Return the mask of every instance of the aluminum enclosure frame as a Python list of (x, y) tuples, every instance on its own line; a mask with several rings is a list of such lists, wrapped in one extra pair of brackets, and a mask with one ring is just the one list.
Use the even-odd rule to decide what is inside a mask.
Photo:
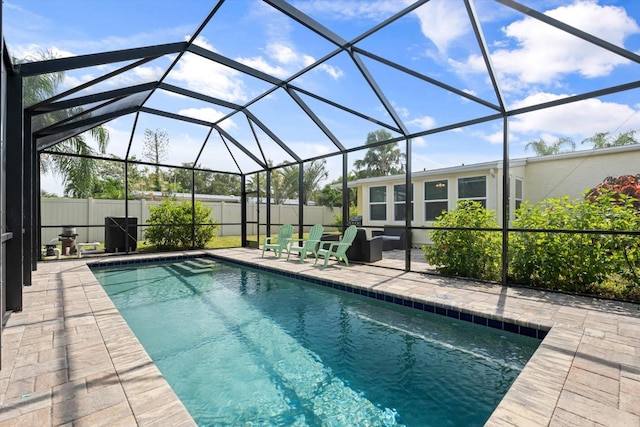
[[(502, 197), (503, 281), (506, 285), (507, 237), (510, 230), (506, 216), (509, 199), (509, 119), (522, 114), (640, 88), (640, 79), (617, 85), (523, 108), (509, 109), (506, 105), (473, 0), (463, 0), (483, 60), (488, 72), (496, 102), (470, 94), (463, 90), (377, 55), (359, 46), (361, 41), (426, 4), (430, 0), (418, 0), (379, 24), (351, 40), (346, 40), (283, 0), (263, 0), (269, 5), (330, 42), (336, 49), (286, 79), (281, 79), (194, 44), (195, 39), (227, 0), (219, 0), (188, 41), (12, 65), (15, 70), (8, 78), (6, 113), (13, 120), (7, 121), (7, 174), (13, 178), (21, 176), (22, 189), (7, 189), (7, 229), (14, 237), (6, 242), (13, 247), (6, 263), (9, 295), (23, 285), (30, 285), (30, 270), (35, 269), (41, 243), (40, 234), (22, 230), (40, 226), (38, 158), (52, 146), (66, 139), (125, 115), (145, 113), (204, 126), (210, 129), (194, 161), (192, 170), (200, 170), (195, 166), (210, 137), (215, 136), (232, 145), (254, 161), (261, 168), (254, 170), (239, 170), (243, 185), (242, 192), (246, 193), (246, 176), (259, 172), (267, 172), (266, 189), (270, 189), (270, 173), (283, 165), (269, 166), (263, 155), (252, 152), (219, 124), (230, 117), (241, 117), (266, 134), (294, 160), (291, 164), (300, 166), (299, 177), (303, 176), (303, 163), (335, 156), (341, 156), (343, 175), (343, 226), (347, 223), (349, 202), (346, 179), (349, 153), (394, 142), (402, 142), (408, 155), (405, 163), (407, 192), (411, 192), (411, 141), (416, 138), (501, 119), (503, 130), (503, 192)], [(422, 80), (490, 110), (487, 115), (411, 133), (362, 58), (367, 58)], [(188, 52), (272, 85), (258, 96), (242, 105), (236, 104), (169, 84), (165, 80), (179, 59)], [(391, 121), (385, 122), (294, 85), (295, 80), (341, 53), (346, 53), (389, 115)], [(252, 105), (281, 88), (306, 116), (326, 135), (333, 145), (331, 153), (305, 158), (294, 151), (284, 139), (262, 122), (251, 110)], [(117, 63), (126, 61), (133, 62), (105, 75), (25, 109), (15, 95), (26, 77)], [(347, 148), (331, 131), (321, 117), (299, 95), (304, 95), (392, 131), (399, 135), (387, 141)], [(157, 90), (165, 90), (196, 100), (227, 108), (233, 111), (214, 121), (201, 120), (149, 107), (146, 101)], [(165, 55), (177, 56), (158, 81), (76, 97), (72, 95)], [(498, 3), (640, 65), (639, 55), (561, 22), (512, 0), (493, 0)], [(77, 113), (42, 129), (33, 130), (26, 124), (16, 129), (16, 118), (27, 118), (71, 108), (79, 109)], [(406, 246), (405, 270), (410, 270), (410, 250)], [(410, 213), (413, 196), (407, 193), (405, 209)], [(137, 163), (128, 157), (131, 146), (131, 138), (124, 164)], [(304, 221), (301, 208), (298, 227), (301, 231)], [(267, 208), (267, 230), (272, 222)], [(405, 224), (407, 232), (412, 228), (408, 217)], [(21, 305), (16, 302), (12, 307), (18, 311)], [(241, 240), (246, 244), (246, 229)], [(129, 204), (125, 190), (125, 205)], [(254, 141), (261, 146), (257, 136)]]

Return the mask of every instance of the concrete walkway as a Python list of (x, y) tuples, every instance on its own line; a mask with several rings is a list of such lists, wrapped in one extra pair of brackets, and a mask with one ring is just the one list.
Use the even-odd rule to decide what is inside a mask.
[[(416, 272), (407, 272), (363, 265), (335, 266), (333, 262), (325, 269), (308, 262), (278, 260), (270, 254), (262, 258), (259, 250), (238, 248), (208, 251), (215, 256), (237, 260), (291, 273), (310, 276), (438, 307), (536, 329), (549, 330), (547, 336), (487, 423), (492, 426), (596, 425), (640, 427), (640, 305), (631, 304), (443, 278)], [(32, 286), (25, 289), (24, 312), (11, 314), (2, 338), (2, 369), (0, 373), (0, 426), (91, 425), (146, 425), (169, 426), (194, 425), (193, 421), (119, 314), (87, 266), (87, 262), (106, 262), (115, 260), (110, 258), (40, 263)], [(158, 255), (145, 255), (141, 258), (154, 258)]]

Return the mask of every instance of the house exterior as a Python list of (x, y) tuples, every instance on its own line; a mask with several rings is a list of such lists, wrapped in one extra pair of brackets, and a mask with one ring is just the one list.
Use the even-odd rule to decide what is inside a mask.
[[(571, 199), (582, 198), (586, 190), (602, 182), (606, 176), (635, 175), (640, 173), (640, 144), (571, 152), (554, 155), (512, 159), (509, 163), (510, 186), (509, 218), (524, 200), (535, 203), (551, 197), (567, 196)], [(454, 210), (459, 199), (470, 199), (480, 201), (487, 209), (495, 211), (497, 221), (501, 225), (502, 211), (501, 205), (503, 164), (501, 160), (414, 172), (411, 177), (413, 189), (413, 227), (425, 227), (432, 226), (436, 217), (446, 210)], [(358, 213), (362, 217), (364, 227), (381, 227), (385, 225), (404, 226), (406, 218), (405, 206), (406, 196), (405, 174), (349, 181), (349, 187), (357, 189)], [(413, 247), (430, 243), (427, 231), (413, 230)]]

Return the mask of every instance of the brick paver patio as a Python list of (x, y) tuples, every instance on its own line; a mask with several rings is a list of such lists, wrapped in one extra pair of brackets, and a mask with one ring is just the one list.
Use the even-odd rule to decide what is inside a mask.
[[(239, 248), (209, 251), (216, 256), (239, 260), (279, 270), (318, 277), (463, 312), (550, 331), (487, 423), (492, 426), (595, 425), (640, 427), (640, 305), (465, 281), (362, 265), (318, 267), (311, 262), (286, 261), (269, 255), (262, 259), (260, 250)], [(0, 426), (11, 426), (106, 425), (183, 426), (195, 424), (98, 283), (86, 264), (99, 258), (40, 263), (33, 277), (33, 286), (24, 289), (24, 311), (11, 315), (2, 336), (2, 369), (0, 373)], [(142, 255), (146, 258), (159, 255)]]

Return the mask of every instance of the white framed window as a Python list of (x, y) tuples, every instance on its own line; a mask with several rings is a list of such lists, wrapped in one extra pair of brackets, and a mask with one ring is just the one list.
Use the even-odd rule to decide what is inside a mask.
[(369, 207), (370, 209), (369, 214), (370, 220), (375, 221), (386, 221), (386, 186), (381, 186), (377, 187), (369, 187)]
[[(406, 203), (407, 197), (405, 184), (398, 184), (394, 186), (393, 192), (394, 202), (394, 221), (406, 221)], [(411, 186), (411, 212), (410, 217), (411, 221), (414, 217), (413, 192), (413, 183)]]
[(425, 221), (435, 221), (437, 217), (448, 210), (448, 180), (439, 180), (437, 181), (429, 181), (424, 183), (425, 217)]
[(515, 210), (519, 209), (523, 201), (523, 180), (516, 177), (515, 182), (515, 192), (514, 196), (515, 204)]
[(487, 203), (487, 181), (486, 176), (475, 176), (477, 177), (458, 178), (458, 199), (475, 200), (481, 203), (486, 209)]

